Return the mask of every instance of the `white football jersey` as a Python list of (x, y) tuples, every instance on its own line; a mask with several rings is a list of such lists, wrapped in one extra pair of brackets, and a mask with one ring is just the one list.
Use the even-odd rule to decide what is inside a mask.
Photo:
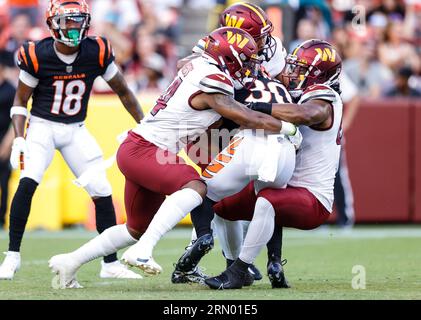
[[(277, 37), (273, 37), (276, 42), (276, 50), (273, 57), (268, 61), (262, 61), (262, 65), (271, 77), (274, 78), (280, 74), (285, 65), (285, 60), (287, 53), (283, 45), (281, 40)], [(200, 39), (196, 45), (192, 50), (193, 54), (194, 53), (200, 54), (204, 52), (205, 43), (205, 39)]]
[(322, 130), (313, 129), (307, 126), (299, 126), (301, 132), (303, 137), (303, 141), (296, 157), (296, 166), (292, 177), (288, 184), (297, 187), (303, 187), (309, 190), (323, 205), (331, 213), (334, 197), (333, 193), (335, 176), (338, 168), (340, 152), (341, 147), (340, 142), (342, 135), (342, 130), (341, 126), (343, 105), (340, 96), (331, 87), (324, 85), (313, 85), (306, 90), (298, 103), (304, 103), (314, 99), (320, 99), (330, 101), (333, 113), (333, 122), (330, 128)]
[(221, 118), (221, 115), (212, 109), (204, 110), (195, 110), (190, 103), (195, 96), (201, 93), (219, 93), (227, 95), (234, 95), (234, 88), (232, 79), (209, 60), (201, 55), (185, 65), (178, 73), (176, 77), (163, 94), (158, 99), (155, 106), (151, 111), (133, 131), (139, 134), (149, 141), (161, 148), (172, 152), (177, 153), (189, 143), (195, 140), (209, 128), (213, 124)]

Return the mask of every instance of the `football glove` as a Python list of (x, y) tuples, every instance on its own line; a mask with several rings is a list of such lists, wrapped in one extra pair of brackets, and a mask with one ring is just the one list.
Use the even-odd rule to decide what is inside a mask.
[(302, 134), (301, 133), (298, 127), (297, 127), (294, 135), (287, 135), (287, 137), (292, 144), (294, 145), (296, 151), (297, 150), (299, 149), (301, 144), (303, 140)]
[(28, 153), (25, 139), (22, 137), (18, 137), (14, 139), (12, 147), (10, 159), (10, 163), (13, 169), (17, 169), (20, 165), (20, 169), (23, 170), (24, 168), (24, 160)]

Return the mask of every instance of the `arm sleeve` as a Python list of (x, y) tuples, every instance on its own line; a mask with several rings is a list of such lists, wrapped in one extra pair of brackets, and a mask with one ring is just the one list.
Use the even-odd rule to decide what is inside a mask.
[(103, 79), (108, 82), (109, 81), (116, 75), (119, 70), (115, 62), (112, 62), (107, 68), (105, 72), (102, 76)]
[(19, 76), (19, 80), (23, 82), (26, 85), (32, 88), (34, 88), (38, 85), (39, 81), (40, 80), (29, 73), (22, 69), (21, 70)]

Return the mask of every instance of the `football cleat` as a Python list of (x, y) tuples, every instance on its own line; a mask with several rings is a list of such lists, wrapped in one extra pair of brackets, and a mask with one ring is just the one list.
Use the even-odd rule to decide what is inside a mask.
[(186, 283), (197, 283), (202, 285), (206, 285), (204, 280), (208, 278), (208, 276), (207, 275), (203, 273), (203, 269), (198, 266), (192, 271), (188, 272), (183, 272), (176, 269), (173, 272), (171, 278), (171, 282), (175, 284)]
[(214, 240), (212, 234), (206, 234), (195, 240), (191, 246), (187, 247), (185, 252), (180, 258), (175, 267), (177, 271), (185, 272), (183, 273), (192, 272), (196, 268), (200, 261), (202, 257), (206, 254), (213, 248), (214, 244)]
[(120, 261), (115, 261), (110, 263), (106, 263), (103, 261), (101, 261), (101, 266), (100, 277), (103, 278), (127, 279), (140, 279), (144, 278), (141, 275), (134, 272), (128, 269), (127, 265), (122, 264)]
[(159, 275), (162, 271), (162, 267), (156, 263), (153, 257), (142, 257), (137, 250), (136, 246), (132, 246), (122, 256), (121, 260), (124, 264), (141, 269), (146, 275)]
[(0, 280), (12, 280), (16, 272), (20, 269), (21, 263), (21, 257), (19, 252), (15, 252), (9, 251), (4, 253), (6, 256), (3, 262), (0, 267)]
[(263, 279), (261, 278), (263, 278), (261, 273), (257, 267), (253, 264), (252, 263), (248, 269), (249, 273), (253, 276), (254, 280), (258, 281)]
[(76, 278), (76, 274), (81, 265), (77, 263), (67, 254), (61, 254), (52, 257), (49, 261), (49, 267), (51, 270), (51, 272), (56, 274), (52, 281), (52, 289), (79, 289), (84, 288), (78, 282)]
[[(247, 286), (251, 285), (254, 281), (258, 281), (262, 279), (263, 278), (260, 272), (257, 267), (253, 264), (252, 263), (248, 269), (249, 273), (250, 276), (247, 276), (246, 279), (247, 283), (246, 286)], [(226, 260), (227, 268), (231, 266), (234, 261), (235, 260), (227, 259)]]
[(240, 289), (244, 286), (246, 282), (246, 278), (249, 273), (242, 271), (237, 268), (230, 267), (227, 269), (218, 276), (209, 278), (204, 281), (211, 289), (221, 290), (226, 289)]
[(290, 286), (285, 276), (284, 272), (283, 267), (287, 262), (287, 260), (285, 259), (281, 261), (279, 257), (273, 257), (268, 261), (267, 270), (268, 276), (272, 286), (272, 288), (290, 288)]

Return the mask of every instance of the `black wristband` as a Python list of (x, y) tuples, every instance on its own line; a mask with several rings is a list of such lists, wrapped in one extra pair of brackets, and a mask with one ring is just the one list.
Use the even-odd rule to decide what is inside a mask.
[(248, 104), (248, 107), (252, 110), (264, 113), (266, 114), (271, 115), (272, 111), (272, 105), (271, 103), (257, 102), (252, 102)]

